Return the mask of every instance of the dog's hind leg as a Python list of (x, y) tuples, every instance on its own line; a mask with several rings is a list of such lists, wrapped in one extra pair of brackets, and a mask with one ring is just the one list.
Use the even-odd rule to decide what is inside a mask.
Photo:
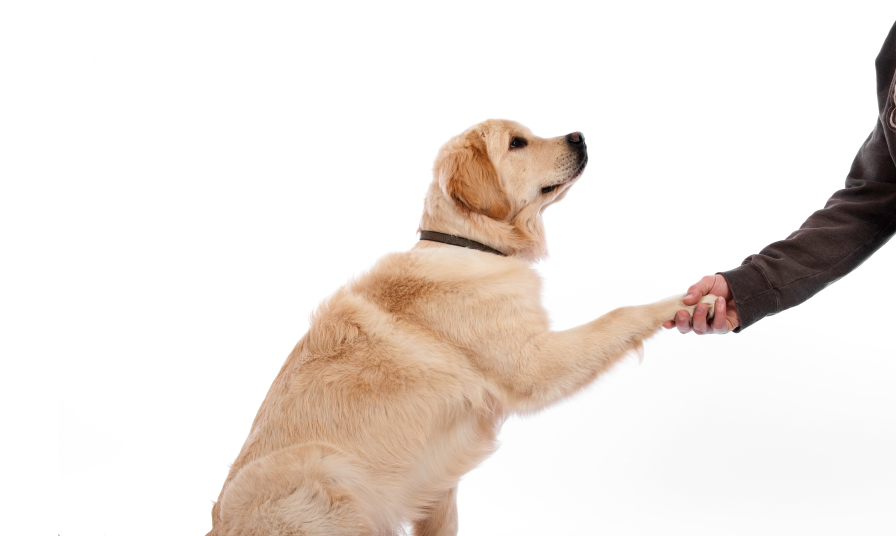
[(431, 506), (425, 510), (426, 517), (418, 520), (413, 523), (414, 536), (453, 536), (457, 534), (458, 530), (458, 519), (456, 502), (457, 490), (456, 486), (450, 489)]
[(221, 517), (211, 533), (217, 536), (307, 536), (377, 536), (393, 532), (395, 523), (384, 515), (389, 509), (375, 492), (366, 477), (363, 467), (349, 456), (328, 445), (307, 444), (282, 449), (251, 462), (242, 467), (222, 493), (218, 510)]

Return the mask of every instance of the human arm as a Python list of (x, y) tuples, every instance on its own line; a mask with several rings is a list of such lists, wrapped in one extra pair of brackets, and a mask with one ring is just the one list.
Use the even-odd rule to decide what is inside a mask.
[[(894, 24), (876, 60), (879, 114), (875, 128), (860, 149), (847, 176), (844, 188), (834, 193), (823, 208), (810, 216), (798, 230), (785, 239), (768, 245), (757, 254), (747, 257), (740, 267), (710, 277), (723, 280), (730, 293), (713, 292), (735, 306), (737, 323), (733, 330), (738, 332), (766, 316), (773, 315), (801, 303), (856, 268), (896, 233), (896, 106), (893, 101), (896, 88), (896, 24)], [(697, 311), (694, 319), (676, 317), (676, 324), (683, 333), (692, 329), (698, 333), (725, 333), (730, 330), (705, 323), (705, 316)], [(693, 286), (699, 293), (702, 288), (699, 284)]]

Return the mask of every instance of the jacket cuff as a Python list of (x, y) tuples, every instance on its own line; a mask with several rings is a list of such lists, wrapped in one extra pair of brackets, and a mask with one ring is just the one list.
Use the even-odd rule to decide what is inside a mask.
[(740, 324), (733, 332), (738, 333), (766, 316), (776, 314), (779, 310), (779, 300), (777, 294), (760, 268), (748, 262), (732, 270), (725, 272), (719, 272), (726, 280), (735, 302)]

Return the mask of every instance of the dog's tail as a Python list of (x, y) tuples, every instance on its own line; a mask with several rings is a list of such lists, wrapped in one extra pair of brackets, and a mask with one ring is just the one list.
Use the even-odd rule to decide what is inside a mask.
[(320, 444), (305, 444), (282, 449), (248, 464), (239, 471), (223, 492), (218, 506), (219, 518), (209, 536), (235, 536), (287, 534), (314, 536), (383, 535), (394, 534), (400, 530), (400, 519), (393, 519), (382, 494), (376, 494), (361, 464), (348, 455), (328, 445)]

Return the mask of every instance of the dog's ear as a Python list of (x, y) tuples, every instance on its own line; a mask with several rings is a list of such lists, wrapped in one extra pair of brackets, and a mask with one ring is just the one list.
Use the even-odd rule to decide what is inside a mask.
[(436, 164), (436, 172), (441, 190), (463, 210), (480, 213), (494, 219), (502, 219), (507, 217), (511, 209), (507, 196), (501, 184), (496, 170), (488, 156), (484, 140), (479, 132), (473, 131), (448, 150)]

